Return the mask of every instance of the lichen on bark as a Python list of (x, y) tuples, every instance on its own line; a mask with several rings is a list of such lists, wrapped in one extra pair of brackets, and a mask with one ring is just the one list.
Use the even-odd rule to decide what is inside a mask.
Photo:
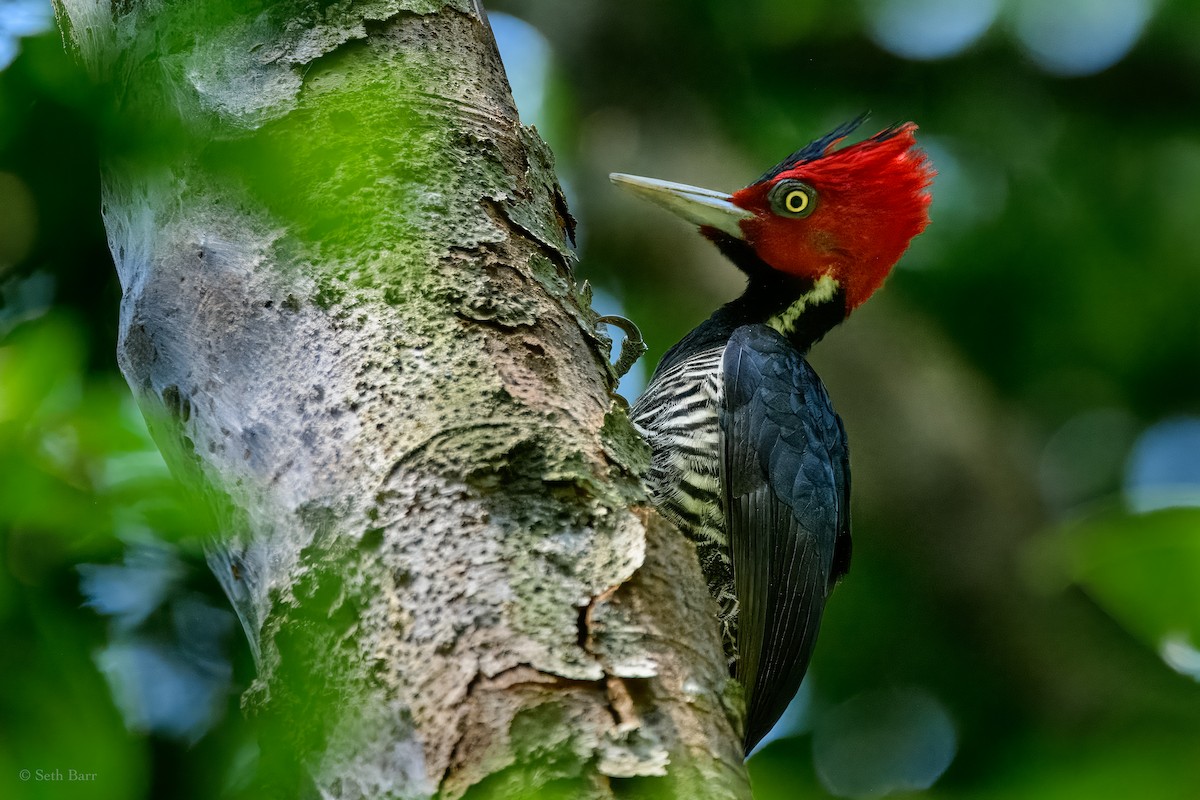
[(745, 797), (735, 709), (725, 703), (728, 679), (693, 550), (645, 505), (643, 448), (614, 399), (607, 349), (572, 272), (565, 206), (547, 146), (520, 124), (482, 11), (469, 2), (281, 2), (253, 12), (236, 3), (59, 1), (60, 16), (84, 60), (111, 89), (128, 144), (106, 161), (102, 207), (123, 289), (119, 361), (175, 471), (207, 490), (224, 522), (209, 559), (243, 621), (260, 669), (244, 705), (262, 720), (264, 762), (277, 790), (300, 762), (327, 797), (529, 796), (570, 787), (577, 797), (612, 797), (648, 791), (691, 797)]

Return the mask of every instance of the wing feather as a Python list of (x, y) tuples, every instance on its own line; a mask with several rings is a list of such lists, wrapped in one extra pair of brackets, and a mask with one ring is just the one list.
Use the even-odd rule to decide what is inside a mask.
[(746, 749), (750, 749), (774, 724), (798, 689), (812, 652), (828, 592), (849, 561), (848, 485), (849, 479), (844, 432), (819, 379), (799, 352), (775, 331), (761, 324), (737, 328), (726, 347), (722, 363), (724, 392), (720, 412), (722, 498), (739, 610), (737, 675), (747, 690)]

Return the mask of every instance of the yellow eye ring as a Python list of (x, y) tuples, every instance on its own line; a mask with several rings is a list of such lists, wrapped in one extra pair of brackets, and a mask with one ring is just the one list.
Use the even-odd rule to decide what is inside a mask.
[(767, 195), (772, 210), (776, 215), (793, 218), (801, 218), (809, 216), (814, 210), (816, 206), (817, 196), (816, 191), (810, 186), (800, 181), (789, 179), (780, 182), (771, 188)]
[(797, 214), (802, 213), (806, 210), (810, 202), (808, 194), (800, 190), (796, 190), (788, 193), (784, 199), (784, 206), (789, 212)]

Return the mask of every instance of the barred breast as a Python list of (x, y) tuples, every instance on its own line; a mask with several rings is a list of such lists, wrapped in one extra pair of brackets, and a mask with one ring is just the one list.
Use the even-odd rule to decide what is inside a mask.
[(652, 447), (652, 460), (648, 481), (657, 509), (694, 541), (710, 592), (719, 603), (727, 656), (733, 657), (736, 613), (731, 562), (726, 539), (724, 511), (720, 494), (720, 466), (718, 409), (722, 399), (721, 366), (725, 345), (702, 351), (655, 373), (645, 392), (631, 408), (630, 418)]

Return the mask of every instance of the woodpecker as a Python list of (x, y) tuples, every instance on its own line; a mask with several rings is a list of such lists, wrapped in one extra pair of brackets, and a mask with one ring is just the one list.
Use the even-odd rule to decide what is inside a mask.
[(695, 225), (748, 278), (744, 294), (716, 311), (666, 353), (629, 416), (653, 449), (648, 482), (657, 509), (694, 541), (709, 590), (717, 602), (726, 655), (746, 694), (745, 750), (747, 754), (774, 725), (798, 689), (808, 665), (827, 598), (851, 562), (850, 471), (845, 431), (822, 383), (805, 358), (809, 348), (864, 302), (883, 282), (912, 239), (927, 226), (933, 168), (916, 144), (914, 123), (897, 124), (851, 146), (836, 147), (865, 120), (865, 114), (804, 146), (733, 195), (686, 185), (616, 173), (610, 179), (619, 186), (660, 205)]

